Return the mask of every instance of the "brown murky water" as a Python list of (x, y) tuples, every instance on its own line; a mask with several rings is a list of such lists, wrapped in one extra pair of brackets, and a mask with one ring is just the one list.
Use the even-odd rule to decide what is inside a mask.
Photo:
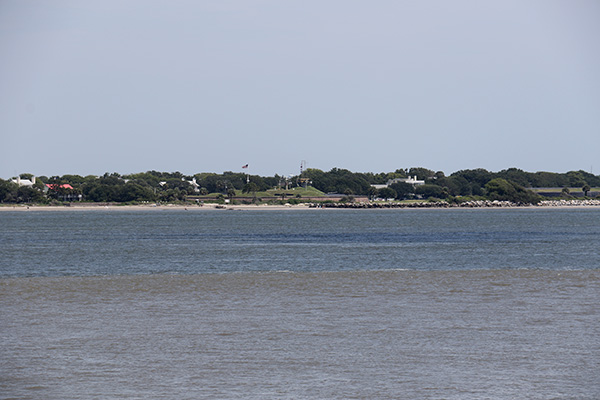
[(496, 270), (446, 271), (398, 270), (394, 271), (284, 272), (176, 275), (115, 275), (99, 277), (44, 277), (0, 279), (0, 399), (267, 399), (394, 399), (398, 398), (463, 399), (600, 399), (600, 271)]

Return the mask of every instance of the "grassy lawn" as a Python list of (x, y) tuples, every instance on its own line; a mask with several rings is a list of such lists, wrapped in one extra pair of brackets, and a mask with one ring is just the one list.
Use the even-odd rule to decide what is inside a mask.
[[(284, 193), (286, 198), (292, 198), (300, 196), (301, 198), (316, 197), (320, 197), (326, 195), (319, 190), (312, 187), (305, 188), (301, 187), (294, 187), (296, 188), (282, 189), (270, 189), (266, 191), (262, 191), (256, 192), (256, 197), (260, 198), (265, 197), (280, 197)], [(240, 190), (236, 190), (236, 197), (250, 197), (254, 194), (250, 193), (244, 193)]]

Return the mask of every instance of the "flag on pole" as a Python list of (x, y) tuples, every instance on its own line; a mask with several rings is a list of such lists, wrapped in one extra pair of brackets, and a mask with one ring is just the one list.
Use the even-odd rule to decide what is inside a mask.
[(247, 166), (250, 164), (247, 164), (241, 167), (244, 169), (249, 167)]

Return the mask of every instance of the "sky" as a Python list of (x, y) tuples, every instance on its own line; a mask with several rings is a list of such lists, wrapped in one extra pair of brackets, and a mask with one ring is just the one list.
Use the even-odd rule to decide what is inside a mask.
[(596, 0), (408, 1), (284, 0), (127, 0), (0, 0), (0, 178), (7, 179), (21, 173), (50, 176), (67, 174), (96, 175), (115, 172), (125, 174), (152, 170), (185, 173), (240, 171), (247, 163), (249, 173), (264, 176), (299, 174), (301, 164), (326, 171), (336, 167), (358, 172), (392, 172), (399, 168), (424, 167), (449, 174), (462, 169), (484, 168), (494, 172), (513, 167), (531, 172), (583, 170), (600, 174), (600, 2)]

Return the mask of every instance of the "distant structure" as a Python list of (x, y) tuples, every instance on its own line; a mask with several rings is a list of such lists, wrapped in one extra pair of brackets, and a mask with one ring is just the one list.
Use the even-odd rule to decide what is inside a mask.
[(45, 184), (44, 191), (45, 192), (47, 192), (49, 190), (54, 190), (63, 189), (74, 190), (74, 188), (69, 184), (54, 184), (50, 183), (52, 184)]
[(17, 176), (17, 178), (12, 180), (12, 182), (17, 184), (20, 187), (24, 186), (28, 187), (32, 187), (36, 182), (36, 178), (34, 177), (31, 178), (31, 180), (27, 179), (21, 179), (20, 176)]
[(305, 188), (310, 184), (312, 183), (309, 178), (305, 178), (303, 177), (303, 173), (306, 169), (306, 161), (302, 159), (300, 166), (300, 174), (297, 180), (297, 185)]
[(195, 177), (193, 177), (191, 181), (186, 181), (192, 186), (195, 193), (199, 193), (200, 191), (200, 187), (198, 183), (197, 182)]
[(389, 180), (386, 184), (372, 185), (371, 186), (377, 189), (381, 189), (387, 187), (396, 183), (407, 183), (416, 186), (424, 185), (426, 181), (422, 180), (418, 180), (416, 174), (414, 177), (402, 178), (400, 178)]
[(81, 201), (84, 196), (80, 193), (76, 193), (73, 187), (69, 184), (57, 184), (52, 183), (44, 185), (44, 192), (47, 196), (50, 190), (55, 192), (56, 199), (64, 201)]
[(402, 182), (406, 183), (411, 184), (414, 186), (418, 186), (426, 184), (424, 180), (418, 180), (416, 174), (414, 177), (402, 178), (394, 179), (387, 182), (388, 186), (393, 184), (396, 183)]

